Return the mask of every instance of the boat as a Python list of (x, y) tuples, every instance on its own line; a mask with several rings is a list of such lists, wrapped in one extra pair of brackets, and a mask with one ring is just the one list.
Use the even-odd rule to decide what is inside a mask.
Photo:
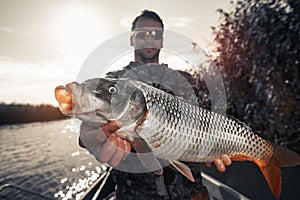
[[(112, 180), (111, 174), (110, 173), (112, 168), (108, 168), (91, 186), (82, 196), (79, 200), (111, 200), (115, 199), (115, 185)], [(202, 172), (203, 184), (207, 187), (211, 200), (218, 199), (218, 200), (225, 199), (234, 199), (247, 200), (248, 198), (232, 188), (224, 184), (206, 173)], [(6, 184), (0, 187), (0, 198), (6, 200), (4, 199), (11, 200), (15, 194), (15, 193), (19, 193), (23, 194), (24, 199), (31, 198), (29, 199), (46, 200), (52, 200), (56, 198), (50, 197), (40, 194), (36, 191), (26, 188), (15, 185), (10, 184)]]
[[(274, 197), (262, 175), (256, 166), (250, 162), (233, 162), (231, 166), (227, 168), (226, 173), (219, 173), (214, 167), (210, 168), (203, 167), (203, 165), (200, 165), (202, 171), (203, 183), (207, 189), (211, 200), (240, 200), (255, 199), (274, 200)], [(115, 196), (115, 186), (111, 176), (111, 168), (107, 168), (91, 186), (81, 195), (80, 200), (113, 200)], [(300, 175), (300, 166), (295, 166), (297, 167), (282, 168), (283, 180), (281, 199), (300, 199), (300, 191), (298, 188), (298, 182)], [(56, 199), (53, 197), (44, 196), (33, 190), (14, 185), (6, 184), (0, 187), (0, 199), (12, 200), (19, 200), (13, 196), (18, 192), (30, 198), (23, 198), (21, 199), (44, 200)]]
[[(201, 172), (203, 180), (203, 183), (206, 187), (208, 191), (211, 200), (220, 200), (224, 199), (225, 200), (229, 199), (234, 200), (248, 200), (249, 198), (240, 193), (236, 190), (216, 179), (207, 173), (203, 172)], [(111, 200), (115, 199), (115, 193), (114, 188), (115, 186), (110, 175), (111, 168), (109, 169), (108, 169), (106, 173), (102, 175), (82, 197), (81, 200)]]
[[(0, 199), (3, 200), (19, 200), (19, 198), (24, 199), (24, 200), (30, 198), (28, 199), (35, 200), (53, 200), (53, 198), (43, 195), (32, 189), (27, 188), (12, 184), (5, 184), (1, 186), (0, 187)], [(17, 197), (17, 195), (21, 196), (22, 197)]]
[[(262, 174), (255, 164), (251, 162), (233, 162), (230, 167), (228, 167), (225, 173), (221, 173), (213, 167), (207, 168), (200, 164), (203, 185), (207, 188), (209, 194), (210, 200), (241, 200), (254, 199), (273, 200), (275, 199)], [(293, 167), (288, 167), (282, 168), (282, 189), (280, 199), (296, 200), (300, 199), (299, 181), (300, 175), (300, 165)], [(109, 200), (113, 199), (115, 186), (110, 177), (110, 167), (107, 172), (98, 179), (96, 183), (83, 195), (82, 200)]]

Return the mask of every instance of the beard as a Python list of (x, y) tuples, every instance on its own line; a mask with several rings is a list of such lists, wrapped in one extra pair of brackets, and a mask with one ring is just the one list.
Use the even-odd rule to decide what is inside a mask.
[(150, 62), (158, 59), (160, 51), (160, 49), (152, 48), (144, 48), (142, 49), (137, 49), (135, 50), (135, 54), (142, 60), (146, 62)]

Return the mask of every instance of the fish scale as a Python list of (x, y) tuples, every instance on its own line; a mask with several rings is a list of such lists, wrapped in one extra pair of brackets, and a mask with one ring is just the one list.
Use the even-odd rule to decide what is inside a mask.
[[(141, 137), (149, 144), (155, 155), (165, 159), (176, 158), (183, 161), (204, 162), (211, 162), (225, 153), (230, 156), (239, 155), (247, 155), (251, 156), (255, 159), (262, 161), (268, 160), (272, 151), (272, 145), (253, 133), (248, 127), (235, 120), (216, 113), (211, 112), (200, 107), (196, 107), (185, 102), (173, 96), (151, 87), (144, 85), (144, 87), (139, 87), (145, 96), (147, 108), (149, 113), (144, 125), (142, 125), (137, 129)], [(149, 132), (149, 126), (153, 126), (158, 122), (160, 127), (156, 124), (156, 131), (159, 136), (154, 137), (150, 135), (154, 132)], [(178, 146), (177, 141), (182, 141), (182, 145)], [(157, 144), (165, 144), (163, 146)], [(161, 130), (159, 133), (157, 130)]]

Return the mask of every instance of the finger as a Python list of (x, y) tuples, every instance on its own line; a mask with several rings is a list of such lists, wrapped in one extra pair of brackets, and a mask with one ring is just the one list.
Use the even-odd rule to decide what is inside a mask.
[(80, 140), (85, 147), (89, 150), (93, 151), (93, 149), (98, 149), (100, 144), (102, 143), (107, 139), (106, 135), (102, 132), (102, 130), (98, 128), (99, 129), (92, 130), (85, 132), (81, 131), (79, 136)]
[(95, 128), (83, 122), (82, 122), (80, 126), (80, 132), (87, 132), (91, 130), (95, 129)]
[(121, 161), (123, 160), (124, 154), (125, 151), (121, 148), (125, 148), (123, 147), (123, 143), (121, 139), (122, 138), (117, 138), (118, 140), (118, 146), (119, 146), (115, 153), (112, 157), (108, 162), (109, 165), (113, 167), (114, 167), (118, 166)]
[(88, 149), (99, 148), (99, 143), (101, 143), (105, 141), (114, 131), (118, 130), (120, 123), (114, 122), (110, 122), (100, 127), (102, 128), (95, 128), (85, 124), (86, 123), (82, 123), (80, 129), (80, 139), (84, 147), (85, 145)]
[(123, 159), (124, 161), (129, 154), (130, 154), (131, 150), (131, 146), (129, 142), (125, 140), (121, 141), (123, 142), (124, 148), (124, 155)]
[(120, 127), (120, 122), (119, 122), (114, 121), (110, 122), (102, 126), (101, 128), (105, 135), (108, 137), (113, 133), (117, 131)]
[(131, 146), (129, 142), (127, 140), (121, 139), (120, 146), (121, 150), (122, 148), (123, 154), (123, 158), (121, 159), (125, 160), (128, 155), (130, 154), (131, 150)]
[(225, 172), (226, 170), (226, 168), (222, 160), (220, 159), (216, 159), (214, 162), (215, 166), (219, 172)]
[(116, 134), (112, 134), (111, 136), (110, 134), (109, 141), (108, 139), (100, 149), (99, 147), (98, 153), (95, 155), (99, 155), (96, 157), (100, 162), (104, 163), (108, 163), (107, 162), (112, 159), (113, 155), (114, 155), (118, 148), (118, 136)]
[(208, 168), (212, 167), (212, 163), (208, 162), (204, 163), (204, 165)]
[(119, 150), (118, 152), (118, 149), (112, 157), (111, 160), (110, 159), (107, 163), (112, 167), (117, 167), (123, 159), (124, 155), (124, 152)]
[(225, 155), (222, 155), (220, 159), (222, 160), (224, 165), (227, 166), (231, 165), (232, 163), (232, 162), (229, 156), (224, 154)]

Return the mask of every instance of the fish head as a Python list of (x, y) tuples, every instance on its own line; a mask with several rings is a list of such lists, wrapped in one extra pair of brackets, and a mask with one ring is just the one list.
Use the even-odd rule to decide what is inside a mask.
[(97, 110), (101, 115), (108, 114), (111, 121), (117, 120), (122, 121), (124, 125), (139, 121), (145, 115), (146, 111), (146, 107), (145, 98), (142, 92), (136, 85), (132, 84), (131, 79), (123, 78), (100, 78), (98, 81), (95, 96), (105, 102), (106, 106), (106, 110)]
[(59, 104), (59, 107), (62, 113), (67, 116), (74, 116), (77, 118), (89, 123), (89, 124), (93, 124), (98, 126), (104, 124), (108, 122), (105, 116), (97, 116), (96, 113), (97, 108), (105, 109), (106, 107), (105, 101), (96, 98), (95, 94), (95, 90), (97, 81), (95, 80), (88, 80), (81, 84), (74, 82), (69, 83), (64, 86), (59, 86), (55, 88), (55, 97)]
[(145, 113), (145, 102), (143, 94), (133, 85), (125, 79), (98, 78), (96, 79), (90, 79), (80, 84), (76, 82), (69, 83), (65, 86), (58, 86), (55, 90), (55, 96), (59, 104), (60, 110), (64, 115), (73, 116), (90, 123), (96, 123), (100, 126), (110, 121), (118, 120), (123, 122), (123, 124), (129, 124), (141, 118)]

